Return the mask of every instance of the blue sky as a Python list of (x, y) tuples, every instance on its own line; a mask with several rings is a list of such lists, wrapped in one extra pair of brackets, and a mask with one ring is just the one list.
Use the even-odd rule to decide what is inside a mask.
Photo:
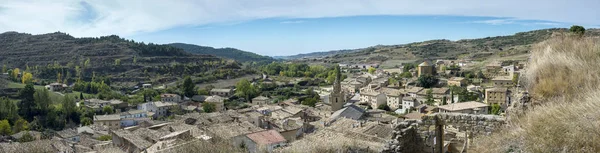
[(588, 28), (597, 28), (600, 23), (600, 1), (596, 0), (501, 0), (493, 1), (471, 0), (321, 0), (185, 0), (172, 1), (150, 0), (16, 0), (0, 0), (0, 32), (13, 31), (40, 34), (58, 31), (66, 32), (76, 37), (95, 37), (114, 34), (138, 41), (161, 43), (181, 42), (214, 47), (232, 47), (269, 56), (289, 55), (319, 51), (360, 48), (381, 44), (387, 45), (400, 44), (435, 39), (448, 39), (452, 40), (513, 34), (517, 32), (556, 27), (567, 28), (573, 24), (582, 25)]
[(321, 51), (362, 48), (380, 44), (385, 45), (403, 44), (412, 42), (436, 39), (448, 39), (453, 40), (485, 37), (490, 36), (510, 35), (517, 32), (556, 27), (569, 27), (569, 24), (544, 21), (514, 21), (503, 18), (476, 17), (440, 16), (355, 16), (351, 17), (342, 17), (307, 19), (264, 19), (232, 24), (218, 24), (199, 26), (179, 27), (161, 31), (136, 35), (129, 38), (139, 41), (161, 43), (179, 42), (217, 47), (232, 47), (254, 52), (264, 55), (276, 56)]

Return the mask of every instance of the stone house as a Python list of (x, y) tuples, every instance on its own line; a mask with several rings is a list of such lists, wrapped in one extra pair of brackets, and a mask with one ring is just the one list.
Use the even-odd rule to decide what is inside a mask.
[(400, 112), (406, 112), (406, 110), (409, 110), (416, 107), (417, 106), (419, 106), (421, 104), (416, 98), (412, 97), (403, 97), (402, 100), (402, 109), (404, 110)]
[(453, 77), (447, 80), (449, 81), (447, 82), (448, 86), (453, 86), (453, 85), (458, 87), (465, 86), (467, 84), (467, 80), (465, 78), (461, 77)]
[(101, 126), (105, 126), (110, 128), (111, 129), (117, 129), (121, 127), (120, 125), (121, 119), (120, 115), (116, 114), (112, 114), (114, 115), (94, 115), (94, 120), (93, 118), (94, 125)]
[(495, 62), (492, 62), (488, 64), (487, 64), (485, 69), (488, 74), (495, 74), (499, 72), (500, 70), (501, 72), (502, 67), (501, 62), (497, 61), (493, 61)]
[(250, 153), (265, 152), (273, 152), (274, 149), (281, 147), (286, 146), (286, 140), (280, 133), (275, 130), (267, 130), (263, 131), (251, 133), (234, 137), (234, 144), (236, 148), (242, 146), (246, 148)]
[(256, 97), (252, 99), (252, 103), (258, 105), (264, 105), (269, 104), (271, 103), (271, 99), (267, 97), (263, 96), (259, 96), (257, 97)]
[(47, 84), (47, 88), (51, 91), (61, 91), (67, 87), (65, 84), (54, 82), (56, 83), (52, 83), (48, 85)]
[(408, 88), (406, 91), (409, 96), (415, 98), (419, 97), (418, 93), (422, 91), (425, 88), (421, 87), (410, 87), (412, 88)]
[(150, 84), (142, 84), (142, 88), (148, 89), (152, 88), (152, 85)]
[(212, 95), (214, 96), (211, 96), (207, 98), (206, 97), (205, 103), (211, 103), (215, 105), (215, 111), (219, 112), (221, 111), (225, 111), (225, 107), (224, 104), (225, 98), (222, 97), (217, 95)]
[(497, 76), (499, 77), (495, 77), (490, 81), (492, 81), (495, 87), (510, 87), (514, 86), (514, 83), (512, 79), (512, 76)]
[(494, 104), (498, 104), (501, 106), (505, 105), (506, 104), (510, 104), (509, 92), (507, 88), (500, 87), (496, 87), (494, 88), (486, 89), (485, 92), (485, 103), (490, 105), (490, 106)]
[(161, 101), (165, 102), (169, 102), (180, 103), (182, 100), (181, 96), (180, 96), (176, 94), (161, 94), (160, 97), (161, 97)]
[(359, 94), (361, 95), (360, 100), (361, 103), (365, 103), (369, 105), (373, 108), (376, 109), (379, 105), (386, 104), (387, 104), (386, 94), (382, 93), (374, 92), (370, 91), (366, 91)]
[(475, 114), (488, 114), (488, 105), (483, 103), (472, 101), (471, 102), (467, 102), (455, 103), (446, 105), (438, 106), (439, 112), (442, 113), (456, 113)]
[(121, 122), (120, 120), (121, 127), (126, 127), (135, 126), (139, 124), (140, 122), (150, 120), (150, 116), (149, 116), (147, 111), (143, 110), (131, 110), (129, 111), (120, 113)]
[(211, 90), (210, 90), (209, 94), (212, 95), (217, 95), (223, 97), (228, 97), (233, 96), (234, 92), (234, 90), (229, 88), (216, 88)]
[(424, 61), (424, 62), (418, 65), (417, 70), (417, 76), (419, 77), (425, 75), (435, 75), (435, 66), (428, 61)]
[(157, 118), (167, 116), (169, 112), (169, 109), (179, 106), (175, 103), (169, 102), (164, 102), (158, 101), (156, 102), (149, 102), (138, 105), (137, 109), (139, 110), (143, 110), (149, 112), (150, 112), (148, 116), (152, 116), (153, 118)]
[(402, 107), (401, 101), (402, 101), (403, 94), (401, 91), (401, 90), (390, 88), (382, 88), (381, 91), (382, 92), (386, 94), (387, 104), (393, 111)]
[(118, 111), (120, 111), (128, 108), (128, 103), (126, 103), (120, 100), (116, 99), (109, 100), (91, 99), (87, 99), (85, 100), (84, 101), (84, 106), (91, 109), (96, 111), (97, 112), (101, 112), (102, 110), (105, 106), (109, 106)]

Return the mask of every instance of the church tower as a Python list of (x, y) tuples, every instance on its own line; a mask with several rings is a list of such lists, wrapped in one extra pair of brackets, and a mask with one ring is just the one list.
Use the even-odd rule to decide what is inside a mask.
[(340, 85), (341, 79), (341, 74), (340, 70), (339, 65), (336, 65), (335, 68), (336, 77), (333, 86), (333, 90), (330, 95), (329, 98), (329, 102), (331, 106), (332, 111), (336, 111), (342, 109), (342, 108), (345, 103), (344, 95), (342, 94), (341, 87), (341, 83)]

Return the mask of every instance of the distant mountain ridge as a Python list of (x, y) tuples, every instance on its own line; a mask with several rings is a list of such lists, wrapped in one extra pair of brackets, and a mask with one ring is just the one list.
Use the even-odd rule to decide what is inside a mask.
[(220, 57), (232, 59), (241, 62), (246, 62), (253, 61), (257, 62), (262, 61), (272, 61), (276, 60), (271, 57), (267, 56), (263, 56), (255, 53), (244, 51), (238, 49), (232, 48), (218, 48), (203, 46), (196, 45), (192, 44), (178, 43), (170, 43), (172, 44), (167, 44), (167, 45), (183, 49), (184, 51), (195, 54), (201, 54), (212, 55)]
[[(310, 62), (339, 63), (379, 63), (391, 67), (396, 66), (401, 63), (413, 60), (425, 59), (456, 58), (483, 58), (491, 56), (503, 56), (520, 55), (528, 53), (532, 45), (545, 40), (559, 33), (568, 32), (567, 28), (552, 28), (550, 29), (543, 29), (524, 32), (519, 32), (512, 35), (499, 36), (471, 39), (464, 39), (453, 41), (444, 39), (410, 43), (399, 45), (379, 45), (361, 49), (357, 49), (323, 52), (319, 52), (280, 57), (289, 60), (296, 60)], [(600, 37), (600, 29), (586, 29), (586, 37)]]

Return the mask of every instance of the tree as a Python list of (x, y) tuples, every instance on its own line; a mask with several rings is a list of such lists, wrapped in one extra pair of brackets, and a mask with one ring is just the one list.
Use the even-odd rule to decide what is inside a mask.
[(15, 103), (10, 100), (10, 99), (3, 97), (4, 98), (0, 98), (0, 120), (5, 119), (10, 120), (8, 121), (13, 121), (17, 120), (18, 117), (19, 119), (17, 107)]
[(520, 74), (516, 73), (512, 75), (514, 76), (513, 77), (512, 80), (514, 85), (517, 85), (519, 80), (518, 81), (519, 77), (519, 75)]
[(317, 100), (313, 98), (307, 98), (303, 100), (301, 104), (309, 106), (314, 107), (316, 106)]
[(197, 92), (198, 95), (208, 95), (209, 93), (209, 91), (205, 89), (199, 89)]
[(258, 90), (247, 80), (245, 79), (243, 79), (236, 83), (236, 95), (239, 95), (237, 96), (242, 97), (249, 101), (252, 98), (258, 94)]
[(113, 112), (113, 111), (112, 107), (108, 106), (104, 106), (103, 109), (103, 113), (106, 114), (112, 114)]
[(27, 133), (24, 133), (22, 137), (18, 139), (18, 142), (22, 142), (21, 143), (34, 141), (35, 139), (29, 132), (25, 132)]
[(428, 105), (434, 105), (435, 102), (433, 96), (432, 89), (428, 89), (426, 93), (426, 99), (427, 99), (425, 103)]
[(81, 99), (79, 100), (84, 100), (83, 92), (80, 92), (79, 98)]
[(407, 72), (411, 69), (415, 68), (416, 67), (415, 64), (407, 63), (408, 64), (404, 64), (403, 67), (403, 72)]
[(391, 111), (391, 109), (388, 105), (384, 104), (382, 104), (378, 106), (378, 110), (379, 109), (387, 111)]
[(499, 115), (500, 113), (500, 108), (501, 108), (499, 104), (492, 104), (490, 113), (494, 115)]
[(369, 67), (368, 69), (368, 73), (374, 74), (376, 70), (377, 69), (373, 67)]
[(112, 136), (110, 135), (103, 135), (99, 137), (98, 136), (98, 140), (103, 141), (111, 141), (112, 140)]
[(121, 64), (121, 60), (119, 59), (115, 59), (114, 63), (115, 61), (114, 65), (116, 66), (119, 66)]
[(412, 78), (413, 77), (411, 73), (407, 71), (408, 72), (404, 72), (400, 74), (400, 77), (405, 78)]
[(9, 120), (1, 120), (0, 123), (0, 135), (11, 135), (12, 133), (11, 127), (8, 121)]
[(2, 72), (1, 70), (2, 73), (7, 73), (7, 67), (5, 63), (2, 68)]
[(196, 93), (194, 89), (195, 88), (195, 84), (193, 83), (191, 78), (190, 76), (186, 76), (183, 83), (183, 87), (184, 95), (187, 97), (191, 97), (195, 95)]
[(79, 120), (81, 120), (81, 124), (84, 126), (90, 125), (94, 123), (93, 122), (90, 118), (86, 117), (84, 117)]
[(22, 79), (21, 80), (23, 84), (27, 84), (27, 82), (31, 82), (32, 80), (32, 74), (27, 72), (24, 72), (22, 76)]
[(19, 115), (28, 121), (32, 121), (35, 115), (37, 116), (35, 99), (34, 98), (35, 90), (32, 83), (27, 83), (25, 87), (25, 88), (20, 91), (19, 96), (21, 100), (18, 104), (19, 111)]
[(20, 75), (20, 69), (18, 68), (16, 68), (12, 70), (12, 72), (11, 76), (13, 80), (17, 80), (18, 78), (19, 73)]
[(430, 75), (423, 75), (418, 78), (418, 82), (419, 86), (426, 88), (430, 88), (434, 86), (438, 83), (439, 80), (434, 76)]
[(580, 37), (582, 37), (585, 33), (585, 28), (582, 26), (574, 25), (568, 30), (571, 32)]
[(206, 102), (202, 104), (203, 110), (204, 112), (209, 113), (214, 112), (216, 109), (216, 105), (213, 103), (208, 103)]
[(70, 122), (79, 123), (79, 116), (77, 113), (76, 103), (74, 99), (70, 96), (69, 97), (68, 95), (64, 97), (62, 105), (63, 105), (63, 109), (65, 114), (65, 118), (67, 122)]
[(16, 121), (15, 122), (13, 126), (13, 130), (12, 131), (16, 133), (23, 131), (29, 130), (29, 123), (25, 120), (22, 118), (20, 118)]

